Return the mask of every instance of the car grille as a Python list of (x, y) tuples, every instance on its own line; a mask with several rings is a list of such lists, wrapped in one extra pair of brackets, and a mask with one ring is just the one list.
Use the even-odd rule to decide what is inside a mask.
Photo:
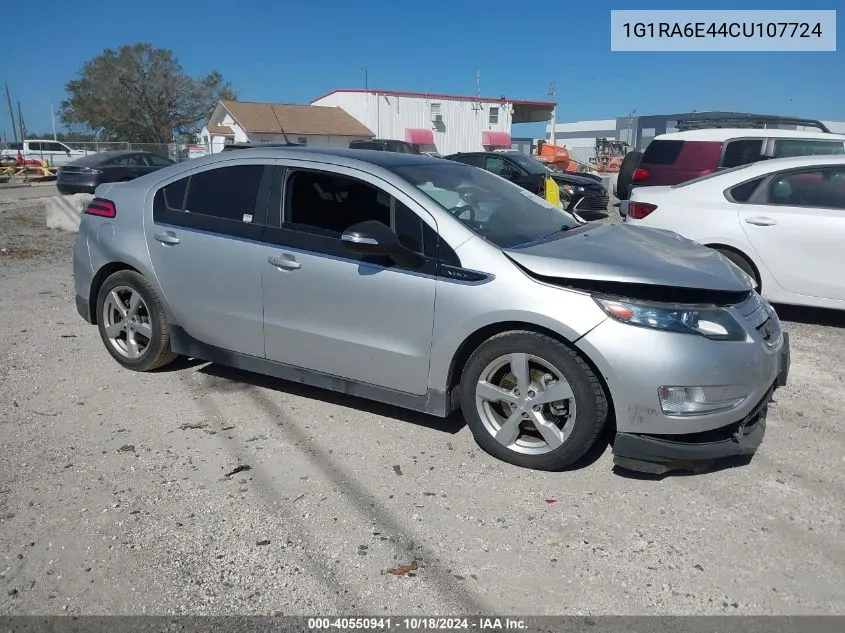
[(762, 297), (756, 292), (752, 292), (746, 300), (736, 306), (736, 309), (741, 313), (745, 320), (759, 332), (762, 339), (770, 346), (774, 346), (778, 344), (782, 337), (782, 331), (778, 318), (770, 314)]
[(606, 194), (602, 195), (592, 195), (587, 193), (575, 205), (575, 210), (589, 210), (606, 211), (609, 203), (609, 198)]

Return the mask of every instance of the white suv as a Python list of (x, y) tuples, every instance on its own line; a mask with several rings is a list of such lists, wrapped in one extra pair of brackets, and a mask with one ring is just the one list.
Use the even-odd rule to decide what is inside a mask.
[(81, 157), (95, 152), (88, 150), (76, 150), (58, 141), (33, 139), (20, 142), (10, 142), (0, 151), (0, 155), (9, 158), (16, 159), (19, 152), (25, 160), (48, 161), (50, 165), (59, 165), (68, 163)]

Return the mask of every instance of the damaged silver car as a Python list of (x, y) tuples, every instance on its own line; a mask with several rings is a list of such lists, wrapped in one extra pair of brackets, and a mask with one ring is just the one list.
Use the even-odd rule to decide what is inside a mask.
[(106, 349), (121, 366), (142, 372), (164, 366), (182, 354), (442, 416), (460, 409), (478, 444), (491, 455), (520, 466), (551, 471), (576, 466), (606, 429), (614, 432), (614, 462), (624, 468), (653, 472), (691, 467), (701, 460), (753, 453), (762, 441), (767, 410), (773, 391), (787, 382), (790, 348), (775, 311), (755, 292), (753, 280), (718, 253), (671, 233), (644, 228), (587, 223), (500, 177), (467, 165), (425, 156), (341, 149), (257, 148), (211, 156), (169, 167), (127, 183), (100, 186), (82, 219), (73, 260), (79, 313), (98, 328)]

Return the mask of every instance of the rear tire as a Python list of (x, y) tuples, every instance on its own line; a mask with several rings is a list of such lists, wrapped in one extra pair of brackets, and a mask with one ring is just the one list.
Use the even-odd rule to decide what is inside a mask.
[(713, 249), (720, 253), (754, 279), (755, 283), (755, 290), (760, 293), (761, 287), (761, 281), (758, 272), (748, 258), (741, 254), (731, 250), (722, 248), (715, 248)]
[(635, 150), (625, 155), (620, 167), (617, 178), (617, 191), (616, 195), (619, 200), (627, 200), (630, 195), (630, 189), (632, 182), (633, 173), (637, 167), (643, 154), (642, 152)]
[(465, 419), (479, 446), (494, 457), (518, 466), (540, 470), (562, 470), (578, 462), (594, 444), (601, 433), (607, 416), (607, 399), (602, 385), (585, 361), (573, 350), (551, 337), (531, 331), (513, 331), (494, 336), (477, 348), (463, 370), (460, 384), (461, 408)]
[(171, 349), (167, 317), (157, 292), (145, 277), (135, 271), (123, 270), (110, 275), (103, 283), (99, 290), (96, 306), (98, 327), (102, 340), (112, 357), (123, 367), (136, 371), (146, 372), (165, 366), (178, 357)]

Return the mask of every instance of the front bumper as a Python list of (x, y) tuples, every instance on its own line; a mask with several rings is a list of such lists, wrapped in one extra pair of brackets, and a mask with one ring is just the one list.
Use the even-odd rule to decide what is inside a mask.
[(762, 442), (765, 433), (768, 405), (776, 389), (786, 385), (791, 363), (789, 334), (783, 333), (784, 340), (778, 356), (778, 367), (777, 378), (764, 395), (741, 420), (716, 429), (682, 435), (661, 435), (618, 432), (614, 441), (613, 452), (614, 465), (624, 469), (655, 474), (661, 474), (674, 470), (695, 470), (703, 464), (721, 459), (754, 454)]

